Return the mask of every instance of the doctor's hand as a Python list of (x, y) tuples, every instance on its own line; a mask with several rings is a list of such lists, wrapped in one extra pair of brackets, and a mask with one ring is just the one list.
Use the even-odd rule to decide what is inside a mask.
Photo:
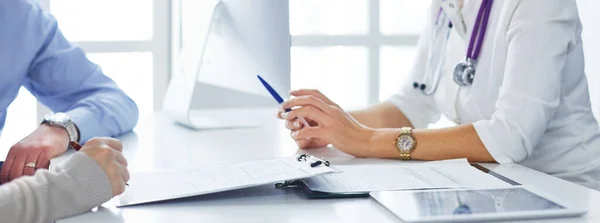
[[(331, 143), (323, 139), (317, 138), (299, 138), (295, 140), (299, 148), (304, 149), (320, 148), (325, 147)], [(301, 121), (298, 117), (293, 120), (286, 120), (285, 123), (285, 127), (291, 131), (290, 133), (306, 127), (314, 127), (318, 126), (318, 123), (308, 118), (304, 118), (305, 122)], [(278, 112), (278, 118), (285, 119), (284, 116), (286, 112), (282, 109), (282, 110)]]
[[(339, 106), (331, 101), (327, 97), (317, 90), (298, 90), (290, 92), (295, 97), (282, 103), (282, 109), (294, 109), (289, 112), (281, 112), (279, 117), (286, 120), (286, 127), (292, 130), (291, 135), (302, 149), (315, 145), (321, 147), (330, 144), (348, 154), (359, 157), (363, 157), (367, 156), (369, 146), (373, 130), (359, 123)], [(299, 117), (303, 117), (309, 121), (310, 126), (305, 126), (300, 123), (296, 124)]]

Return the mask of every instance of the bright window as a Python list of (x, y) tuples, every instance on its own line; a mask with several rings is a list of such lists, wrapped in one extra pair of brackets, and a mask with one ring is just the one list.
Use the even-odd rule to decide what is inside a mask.
[(427, 18), (427, 11), (432, 1), (422, 0), (380, 0), (380, 29), (382, 34), (387, 35), (418, 35), (424, 30)]
[(426, 23), (426, 10), (431, 1), (399, 0), (290, 0), (290, 27), (292, 38), (291, 72), (292, 88), (318, 88), (343, 107), (349, 109), (366, 106), (387, 98), (400, 87), (400, 82), (407, 74), (412, 66), (418, 36)]
[(289, 0), (290, 14), (290, 33), (293, 35), (364, 35), (368, 33), (369, 29), (369, 19), (368, 14), (369, 0)]

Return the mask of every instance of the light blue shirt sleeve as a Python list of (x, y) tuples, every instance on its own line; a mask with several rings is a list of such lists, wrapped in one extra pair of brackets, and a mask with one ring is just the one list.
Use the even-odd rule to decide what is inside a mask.
[[(9, 41), (24, 41), (30, 43), (29, 46), (37, 47), (35, 55), (32, 59), (27, 73), (24, 79), (23, 84), (36, 98), (55, 112), (65, 112), (70, 116), (80, 130), (80, 141), (85, 142), (93, 137), (106, 136), (114, 137), (132, 130), (138, 119), (138, 109), (134, 101), (130, 98), (108, 77), (104, 74), (99, 66), (89, 61), (81, 49), (68, 41), (62, 34), (54, 17), (43, 10), (38, 4), (31, 0), (8, 0), (12, 1), (20, 1), (21, 6), (16, 10), (26, 10), (24, 23), (20, 25), (27, 30), (27, 35), (23, 36), (21, 40), (15, 39)], [(19, 18), (14, 20), (19, 23)]]

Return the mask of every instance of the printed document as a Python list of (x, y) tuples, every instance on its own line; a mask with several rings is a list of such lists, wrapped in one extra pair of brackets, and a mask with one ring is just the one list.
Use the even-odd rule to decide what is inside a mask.
[(391, 164), (353, 165), (343, 166), (338, 164), (335, 168), (343, 172), (315, 177), (308, 179), (304, 179), (305, 183), (311, 190), (316, 191), (335, 193), (348, 193), (395, 190), (427, 189), (448, 188), (500, 188), (509, 186), (511, 185), (493, 176), (483, 172), (471, 166), (466, 159), (451, 160), (412, 164), (401, 164), (397, 165)]

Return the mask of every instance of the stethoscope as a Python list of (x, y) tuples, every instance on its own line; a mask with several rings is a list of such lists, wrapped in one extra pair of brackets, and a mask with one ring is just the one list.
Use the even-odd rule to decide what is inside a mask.
[[(441, 77), (441, 69), (443, 65), (449, 36), (453, 27), (452, 23), (441, 7), (436, 20), (433, 34), (430, 38), (430, 47), (428, 53), (428, 60), (427, 67), (422, 83), (414, 82), (413, 87), (419, 90), (426, 95), (432, 95), (437, 88)], [(460, 86), (471, 86), (475, 78), (477, 61), (482, 48), (492, 7), (493, 0), (483, 0), (479, 9), (471, 36), (465, 60), (456, 65), (453, 74), (454, 81)], [(440, 48), (440, 52), (436, 53), (433, 51)], [(431, 83), (428, 87), (426, 83)]]

